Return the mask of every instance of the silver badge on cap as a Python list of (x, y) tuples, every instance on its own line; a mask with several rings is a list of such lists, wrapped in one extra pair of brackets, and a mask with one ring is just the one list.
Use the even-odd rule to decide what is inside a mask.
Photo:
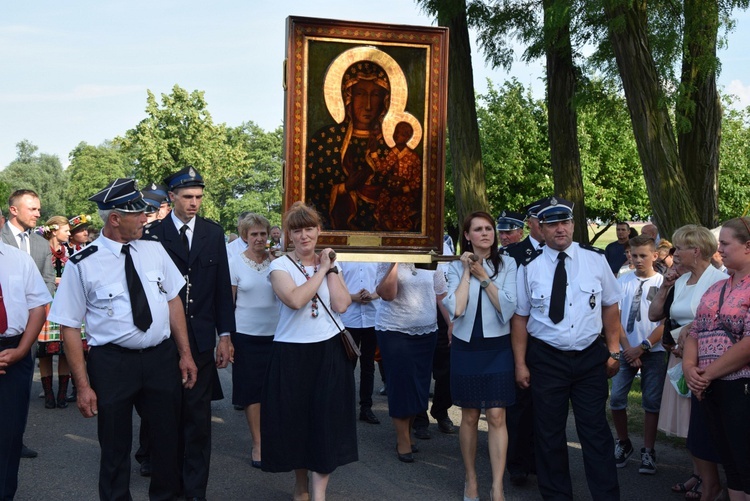
[(197, 174), (195, 170), (191, 167), (188, 173), (191, 178), (195, 178)]
[(506, 211), (504, 211), (501, 213), (501, 217), (504, 217), (502, 218), (506, 217)]
[(157, 188), (156, 184), (154, 183), (153, 182), (150, 188), (152, 190), (156, 190)]
[(550, 205), (552, 205), (554, 206), (558, 204), (558, 200), (554, 197), (551, 197), (550, 201)]

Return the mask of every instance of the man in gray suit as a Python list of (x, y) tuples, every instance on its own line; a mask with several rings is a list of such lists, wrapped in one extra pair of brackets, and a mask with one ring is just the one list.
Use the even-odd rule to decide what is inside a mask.
[(17, 190), (9, 197), (9, 216), (7, 221), (0, 232), (3, 242), (20, 249), (30, 254), (42, 276), (50, 294), (54, 294), (55, 286), (55, 272), (52, 262), (50, 245), (46, 239), (33, 231), (40, 216), (40, 210), (41, 206), (39, 196), (33, 190)]
[[(41, 203), (38, 194), (31, 190), (16, 190), (9, 198), (9, 217), (0, 231), (0, 236), (3, 242), (28, 253), (32, 258), (40, 272), (50, 294), (54, 296), (55, 286), (55, 273), (52, 261), (51, 249), (48, 242), (45, 238), (33, 231), (40, 216)], [(37, 452), (22, 444), (21, 458), (33, 458), (37, 456)]]

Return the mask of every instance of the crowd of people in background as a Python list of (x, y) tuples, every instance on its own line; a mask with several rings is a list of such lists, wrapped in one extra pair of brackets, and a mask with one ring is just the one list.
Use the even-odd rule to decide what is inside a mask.
[[(666, 240), (653, 223), (642, 226), (640, 235), (627, 222), (616, 223), (616, 240), (602, 249), (573, 242), (573, 203), (557, 197), (544, 197), (519, 211), (503, 210), (497, 219), (485, 212), (473, 212), (461, 223), (458, 249), (446, 238), (443, 252), (454, 257), (433, 271), (402, 262), (339, 262), (332, 248), (317, 249), (324, 222), (314, 208), (298, 202), (285, 213), (283, 227), (271, 225), (263, 214), (239, 213), (235, 239), (225, 239), (223, 228), (199, 215), (205, 183), (197, 169), (188, 166), (140, 191), (132, 179), (117, 179), (92, 196), (105, 227), (96, 235), (90, 215), (54, 216), (39, 225), (41, 200), (31, 189), (13, 192), (0, 246), (0, 400), (9, 412), (0, 412), (0, 499), (14, 499), (20, 458), (37, 455), (23, 443), (34, 357), (38, 359), (44, 408), (63, 409), (75, 401), (83, 416), (97, 418), (101, 455), (98, 489), (101, 499), (128, 499), (131, 446), (133, 408), (140, 416), (138, 461), (142, 475), (151, 477), (151, 499), (205, 499), (211, 459), (211, 401), (224, 397), (217, 370), (232, 365), (231, 404), (245, 412), (251, 440), (250, 465), (265, 472), (294, 472), (293, 499), (323, 501), (330, 476), (338, 467), (358, 460), (357, 421), (378, 426), (382, 417), (372, 411), (376, 358), (381, 366), (393, 432), (394, 460), (414, 464), (431, 415), (441, 433), (456, 433), (465, 471), (463, 501), (477, 501), (489, 486), (491, 500), (503, 500), (506, 471), (512, 486), (521, 486), (534, 474), (543, 499), (573, 499), (565, 429), (571, 405), (578, 431), (589, 490), (593, 499), (620, 499), (617, 469), (627, 467), (636, 448), (629, 432), (643, 435), (638, 473), (657, 474), (657, 430), (686, 439), (693, 475), (670, 488), (688, 499), (715, 500), (722, 490), (718, 467), (723, 467), (730, 500), (750, 499), (750, 432), (744, 421), (749, 409), (750, 354), (745, 334), (750, 327), (750, 217), (731, 218), (718, 233), (697, 225), (683, 226)], [(480, 415), (486, 415), (491, 485), (481, 487), (477, 472)], [(636, 378), (640, 378), (643, 429), (628, 426), (628, 394)], [(340, 339), (346, 327), (361, 353), (352, 359)], [(462, 408), (458, 431), (446, 410), (453, 404)], [(57, 357), (57, 388), (53, 384), (53, 357)], [(607, 422), (607, 400), (615, 433)]]

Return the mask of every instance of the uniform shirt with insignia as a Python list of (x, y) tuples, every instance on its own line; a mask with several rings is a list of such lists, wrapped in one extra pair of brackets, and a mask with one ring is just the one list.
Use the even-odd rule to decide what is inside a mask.
[(160, 243), (138, 240), (130, 242), (132, 259), (146, 293), (153, 320), (151, 327), (145, 333), (134, 325), (124, 266), (125, 255), (121, 253), (122, 244), (102, 236), (71, 258), (66, 267), (53, 302), (48, 320), (72, 327), (86, 323), (86, 335), (89, 346), (98, 346), (111, 343), (130, 349), (139, 349), (155, 346), (170, 337), (169, 309), (168, 302), (177, 296), (186, 282)]
[(602, 329), (602, 305), (609, 306), (618, 303), (622, 295), (621, 289), (612, 273), (602, 252), (589, 247), (583, 247), (574, 242), (564, 251), (569, 257), (564, 261), (568, 278), (566, 290), (565, 311), (563, 320), (555, 325), (549, 317), (551, 289), (559, 252), (545, 245), (540, 254), (524, 266), (519, 267), (517, 282), (517, 303), (516, 314), (528, 317), (527, 330), (530, 335), (558, 349), (565, 351), (580, 351), (591, 345), (599, 335)]

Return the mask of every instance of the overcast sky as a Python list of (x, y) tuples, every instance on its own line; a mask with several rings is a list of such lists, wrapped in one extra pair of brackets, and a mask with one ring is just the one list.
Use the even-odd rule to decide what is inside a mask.
[[(0, 3), (0, 169), (8, 165), (16, 156), (15, 144), (25, 138), (38, 146), (41, 152), (58, 155), (66, 167), (70, 151), (81, 141), (94, 145), (123, 134), (145, 117), (146, 88), (158, 95), (169, 92), (176, 83), (189, 91), (203, 90), (214, 122), (235, 126), (250, 119), (268, 131), (283, 123), (282, 63), (284, 56), (286, 19), (289, 15), (429, 26), (434, 20), (422, 13), (413, 0), (214, 0), (210, 2), (143, 0), (116, 1), (50, 0), (16, 1), (7, 0)], [(737, 29), (729, 37), (729, 48), (720, 52), (723, 68), (719, 83), (726, 91), (740, 96), (743, 106), (750, 105), (750, 60), (747, 49), (750, 16), (741, 12)], [(517, 62), (510, 72), (489, 69), (476, 49), (473, 58), (476, 91), (483, 92), (488, 78), (498, 85), (514, 75), (525, 85), (531, 85), (536, 96), (543, 97), (542, 62), (531, 65)]]

